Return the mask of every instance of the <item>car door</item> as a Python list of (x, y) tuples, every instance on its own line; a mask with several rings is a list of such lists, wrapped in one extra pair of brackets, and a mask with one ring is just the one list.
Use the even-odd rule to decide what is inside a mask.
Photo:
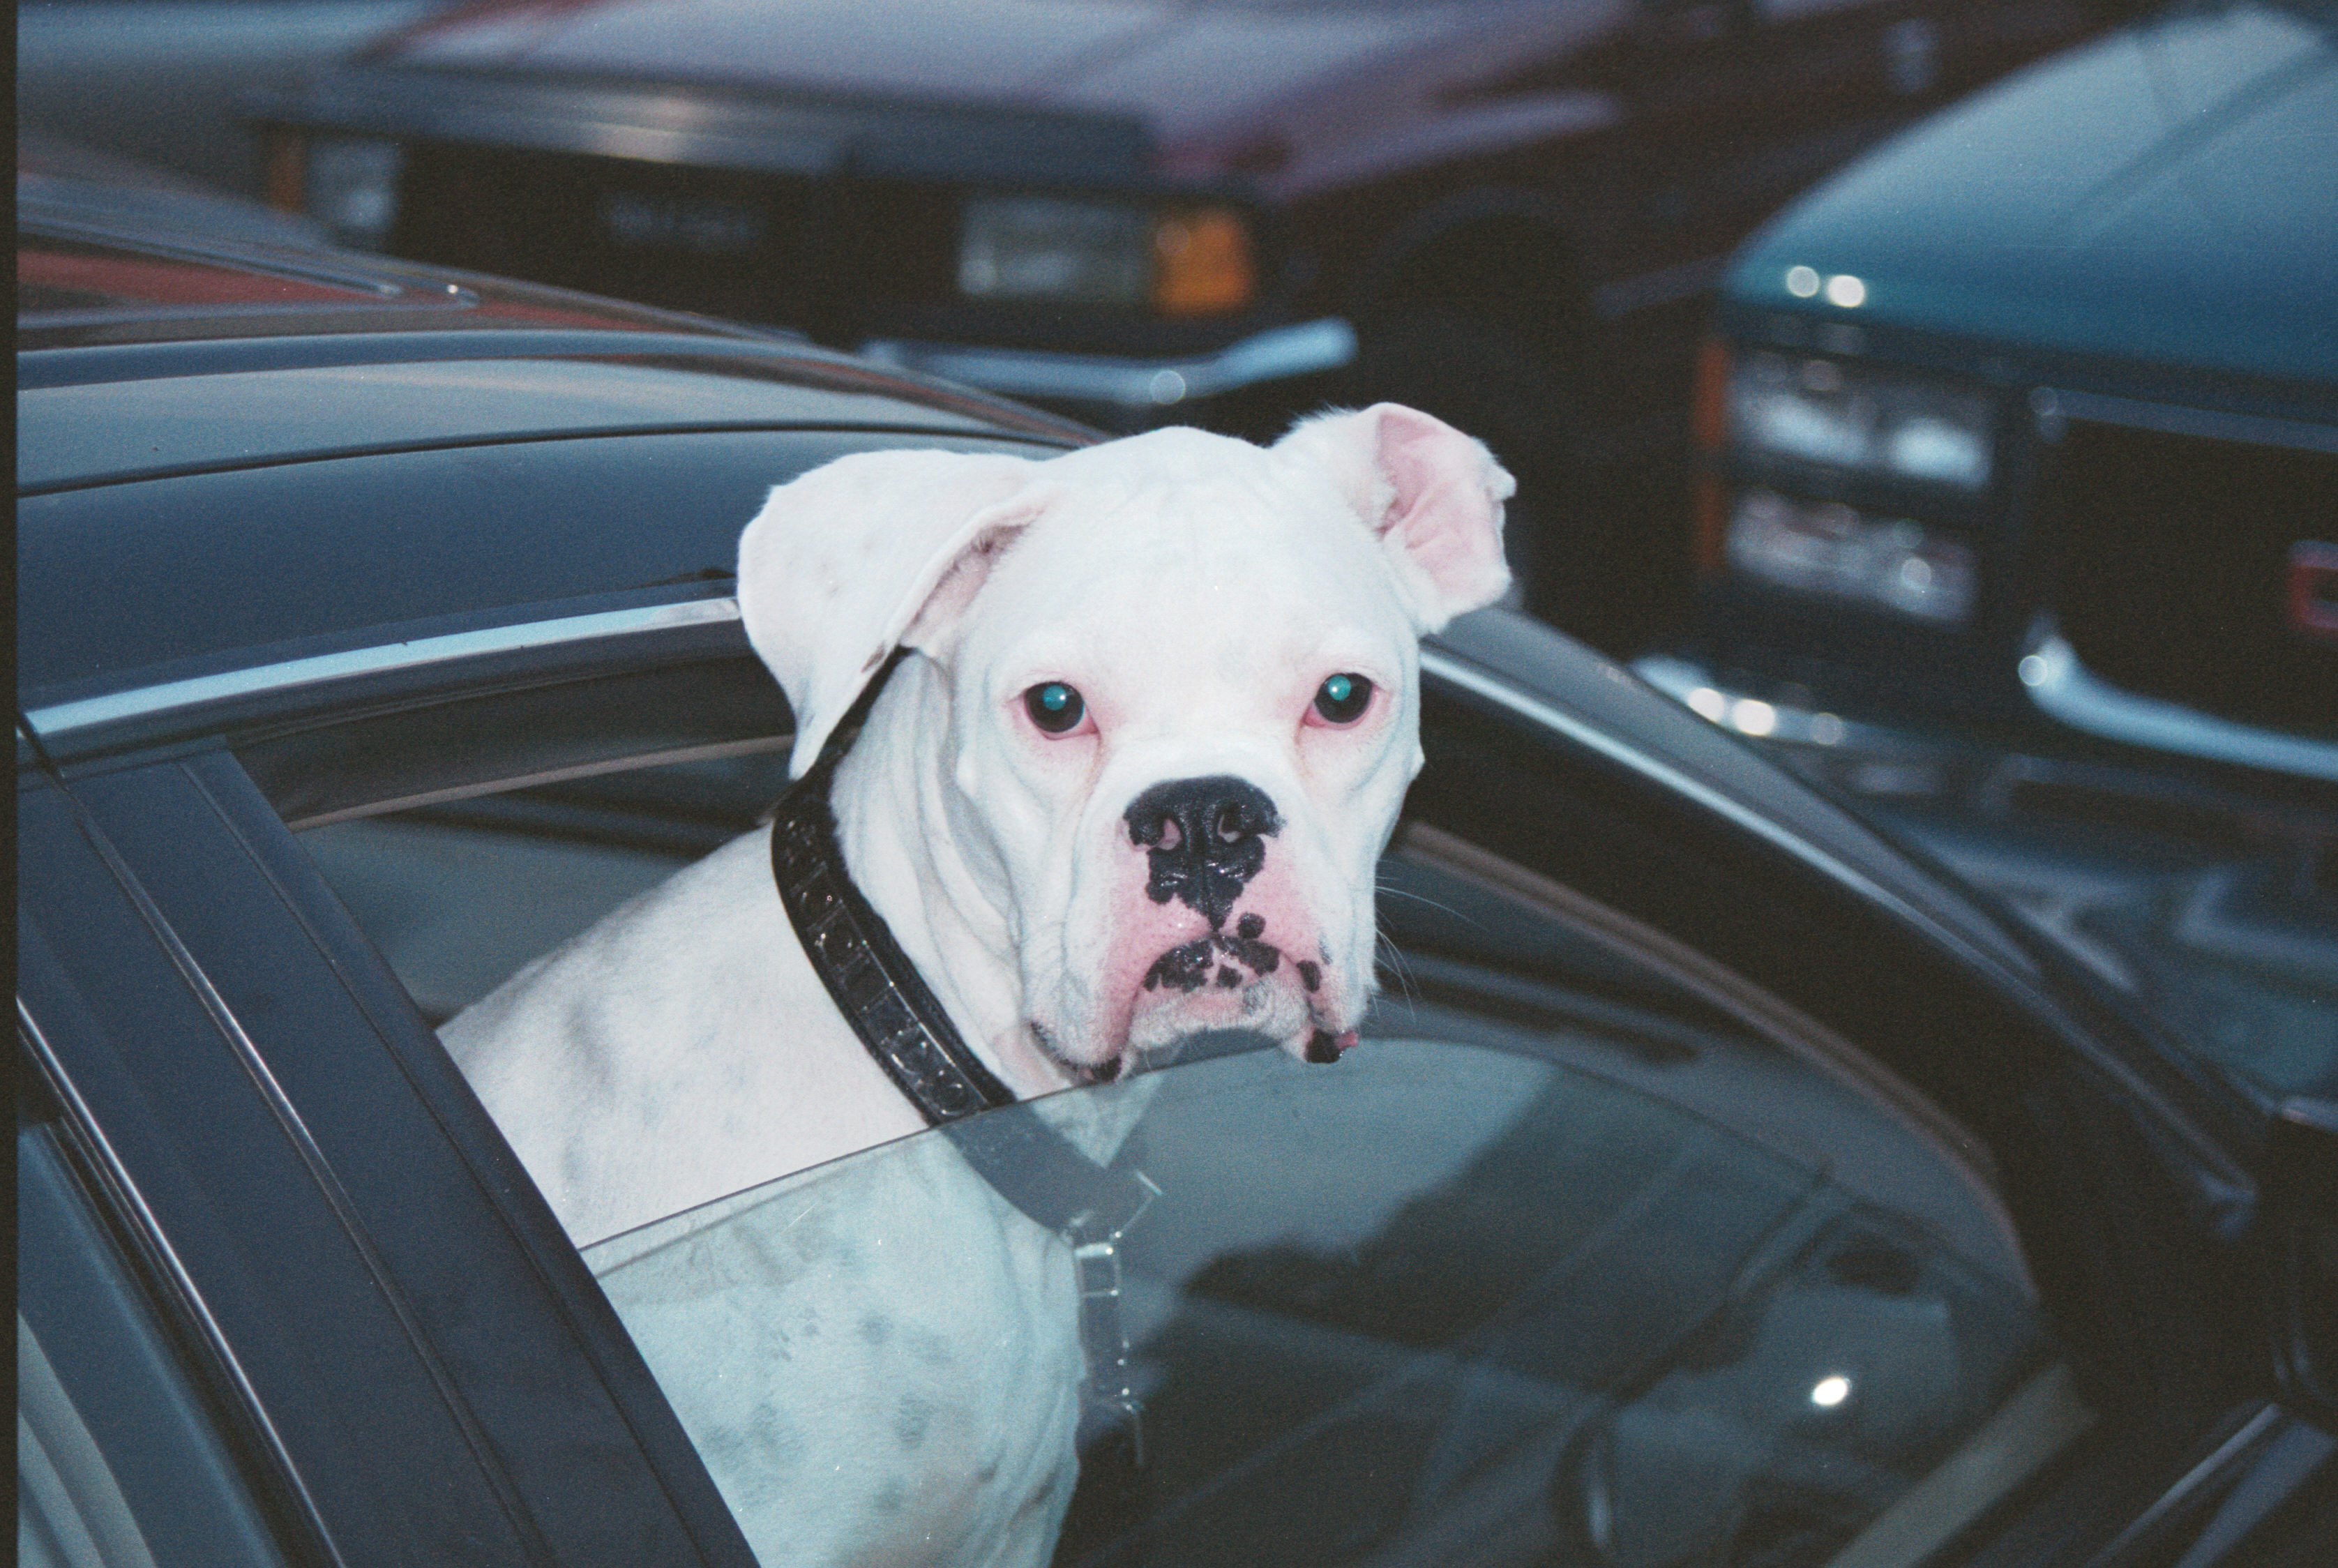
[[(2265, 1440), (2264, 1400), (2249, 1401), (2247, 1331), (2207, 1216), (2245, 1201), (2194, 1099), (2004, 935), (1649, 693), (1518, 622), (1489, 618), (1429, 658), (1429, 749), (1389, 881), (1389, 906), (1469, 916), (1391, 916), (1391, 987), (1439, 1024), (1311, 1082), (1360, 1086), (1429, 1051), (1439, 1082), (1522, 1073), (1570, 1087), (1525, 1134), (1525, 1167), (1491, 1123), (1432, 1160), (1401, 1122), (1351, 1122), (1336, 1142), (1378, 1142), (1399, 1169), (1469, 1171), (1469, 1181), (1410, 1186), (1342, 1262), (1227, 1247), (1204, 1290), (1156, 1324), (1159, 1438), (1217, 1458), (1164, 1459), (1111, 1499), (1111, 1450), (1099, 1448), (1068, 1539), (1102, 1561), (1162, 1561), (1153, 1514), (1193, 1513), (1194, 1490), (1295, 1532), (1287, 1510), (1306, 1506), (1327, 1562), (1366, 1510), (1327, 1506), (1329, 1471), (1283, 1462), (1264, 1494), (1233, 1485), (1261, 1469), (1215, 1435), (1228, 1370), (1286, 1392), (1285, 1433), (1378, 1405), (1380, 1438), (1432, 1457), (1386, 1543), (1426, 1543), (1480, 1517), (1466, 1458), (1507, 1454), (1547, 1523), (1565, 1514), (1596, 1561), (1670, 1561), (1647, 1531), (1651, 1481), (1709, 1465), (1731, 1439), (1696, 1436), (1697, 1419), (1778, 1334), (1872, 1335), (1912, 1294), (1935, 1315), (1995, 1323), (1975, 1376), (1933, 1385), (1917, 1446), (1860, 1494), (1742, 1474), (1698, 1549), (1776, 1533), (1793, 1562), (1851, 1539), (2027, 1389), (2064, 1439), (2008, 1481), (2053, 1487), (2053, 1541), (2101, 1540), (2240, 1429)], [(109, 881), (162, 946), (163, 974), (253, 1129), (231, 1147), (284, 1145), (276, 1191), (317, 1192), (316, 1224), (377, 1301), (374, 1349), (333, 1364), (404, 1369), (406, 1397), (477, 1474), (478, 1525), (558, 1561), (590, 1561), (615, 1511), (658, 1491), (673, 1552), (719, 1550), (731, 1522), (686, 1443), (695, 1411), (668, 1409), (623, 1331), (623, 1280), (593, 1282), (427, 1031), (547, 944), (742, 828), (777, 787), (789, 720), (716, 600), (625, 638), (526, 625), (416, 674), (398, 703), (307, 704), (300, 722), (251, 725), (228, 747), (75, 778), (70, 787), (84, 893)], [(1607, 1208), (1675, 1217), (1632, 1230), (1648, 1258), (1713, 1240), (1705, 1283), (1619, 1293), (1616, 1261), (1565, 1292), (1498, 1292), (1444, 1349), (1406, 1329), (1342, 1373), (1290, 1343), (1346, 1344), (1392, 1309), (1370, 1256), (1448, 1257), (1442, 1277), (1518, 1249), (1539, 1277), (1572, 1255), (1581, 1234), (1477, 1220), (1507, 1170), (1555, 1195), (1618, 1161), (1647, 1116), (1704, 1176), (1615, 1186)], [(1651, 1081), (1613, 1102), (1619, 1073), (1547, 1045), (1552, 1023), (1614, 1006), (1619, 962), (1642, 1021), (1595, 1027), (1609, 1052), (1748, 1062), (1760, 1039), (1796, 1060), (1766, 1097), (1813, 1105), (1812, 1081), (1864, 1097), (1925, 1156), (1881, 1162), (1974, 1194), (1953, 1216), (1861, 1199), (1844, 1176), (1859, 1116), (1813, 1109), (1795, 1160), (1739, 1130), (1705, 1147), (1719, 1105)], [(1518, 1365), (1551, 1353), (1486, 1328), (1524, 1319), (1580, 1340), (1586, 1301), (1624, 1311), (1605, 1339), (1647, 1373), (1586, 1393), (1567, 1374), (1518, 1396)], [(1447, 1417), (1420, 1426), (1396, 1367), (1457, 1357), (1478, 1368), (1435, 1395)], [(1736, 1225), (1696, 1206), (1725, 1189), (1787, 1195)], [(1171, 1555), (1255, 1552), (1263, 1540), (1213, 1526)], [(1833, 1371), (1789, 1357), (1803, 1406), (1824, 1410)], [(1225, 1312), (1272, 1331), (1213, 1341), (1184, 1321)], [(1606, 946), (1606, 959), (1552, 956), (1552, 930)], [(1585, 1164), (1564, 1160), (1567, 1126), (1596, 1128)], [(346, 1448), (310, 1465), (355, 1475), (366, 1459)], [(1960, 1228), (1995, 1243), (1891, 1240)], [(1713, 1304), (1663, 1328), (1672, 1294)], [(1540, 696), (1508, 671), (1539, 667), (1556, 682)], [(1201, 1061), (1175, 1082), (1246, 1070)]]
[[(1478, 1523), (1470, 1460), (1511, 1455), (1538, 1520), (1570, 1519), (1595, 1562), (1662, 1562), (1779, 1524), (1796, 1561), (1868, 1529), (1897, 1492), (1870, 1488), (1855, 1511), (1789, 1489), (1677, 1546), (1601, 1547), (1597, 1516), (1651, 1516), (1645, 1481), (1723, 1450), (1685, 1420), (1814, 1298), (1820, 1334), (1900, 1298), (1998, 1300), (1976, 1319), (2011, 1323), (1983, 1381), (1936, 1384), (1959, 1416), (1889, 1471), (1912, 1488), (2022, 1390), (2044, 1387), (2069, 1436), (1991, 1497), (2031, 1532), (2009, 1562), (2107, 1544), (2138, 1513), (2188, 1526), (2215, 1497), (2193, 1478), (2254, 1458), (2294, 1424), (2264, 1397), (2237, 1253), (2250, 1194), (2207, 1101), (2144, 1050), (2131, 1025), (1893, 852), (1602, 662), (1513, 618), (1466, 622), (1426, 659), (1428, 769), (1413, 794), (1389, 895), (1453, 919), (1392, 919), (1391, 989), (1445, 1023), (1307, 1082), (1368, 1087), (1408, 1058), (1475, 1063), (1429, 1075), (1574, 1085), (1528, 1134), (1523, 1179), (1495, 1120), (1449, 1151), (1442, 1170), (1383, 1204), (1384, 1224), (1314, 1259), (1235, 1248), (1195, 1302), (1278, 1330), (1218, 1348), (1161, 1317), (1159, 1430), (1215, 1436), (1225, 1377), (1303, 1393), (1283, 1431), (1377, 1405), (1381, 1436), (1432, 1459), (1401, 1520), (1361, 1544), (1423, 1549)], [(565, 1238), (428, 1030), (536, 948), (752, 820), (776, 780), (790, 723), (724, 602), (694, 584), (671, 603), (401, 642), (394, 671), (351, 660), (340, 680), (242, 681), (228, 733), (170, 733), (169, 693), (134, 716), (144, 751), (112, 758), (91, 738), (72, 761), (24, 773), (25, 1037), (83, 1148), (86, 1184), (147, 1247), (149, 1273), (295, 1521), (359, 1561), (408, 1541), (453, 1561), (745, 1561), (740, 1529), (610, 1298)], [(1784, 1056), (1784, 1080), (1866, 1097), (1933, 1181), (1963, 1191), (1995, 1284), (1976, 1293), (1921, 1246), (1859, 1241), (1905, 1230), (1908, 1202), (1774, 1206), (1704, 1274), (1707, 1311), (1661, 1333), (1645, 1377), (1586, 1388), (1554, 1374), (1536, 1391), (1493, 1374), (1551, 1363), (1545, 1342), (1482, 1330), (1622, 1303), (1611, 1346), (1665, 1319), (1599, 1269), (1562, 1296), (1512, 1288), (1458, 1327), (1470, 1375), (1436, 1392), (1449, 1418), (1421, 1423), (1387, 1369), (1456, 1357), (1406, 1328), (1327, 1383), (1321, 1349), (1388, 1317), (1372, 1257), (1497, 1258), (1514, 1234), (1541, 1279), (1588, 1232), (1498, 1221), (1505, 1192), (1530, 1210), (1567, 1190), (1565, 1129), (1655, 1120), (1771, 1193), (1837, 1191), (1826, 1140), (1780, 1164), (1775, 1136), (1706, 1138), (1723, 1110), (1649, 1083), (1612, 1099), (1629, 1060), (1728, 1038)], [(1286, 1483), (1303, 1466), (1260, 1466), (1222, 1446), (1175, 1486), (1170, 1460), (1103, 1503), (1076, 1503), (1072, 1539), (1109, 1560), (1155, 1561), (1152, 1516), (1262, 1473), (1282, 1483), (1226, 1551), (1303, 1540), (1341, 1493)], [(1609, 1210), (1664, 1212), (1714, 1181), (1615, 1183)], [(1550, 1019), (1579, 1036), (1604, 1003), (1606, 1070), (1550, 1056)], [(1349, 1108), (1345, 1144), (1378, 1139), (1397, 1170), (1441, 1168)], [(1793, 1397), (1822, 1411), (1841, 1373), (1789, 1357)], [(1744, 1290), (1729, 1289), (1778, 1226), (1807, 1232)], [(1178, 1084), (1247, 1069), (1203, 1061), (1174, 1072)], [(1587, 1171), (1616, 1164), (1626, 1145), (1593, 1137)], [(1642, 1021), (1616, 1024), (1618, 965)], [(1681, 1210), (1678, 1236), (1731, 1235)], [(2001, 1517), (1957, 1523), (2006, 1541)]]

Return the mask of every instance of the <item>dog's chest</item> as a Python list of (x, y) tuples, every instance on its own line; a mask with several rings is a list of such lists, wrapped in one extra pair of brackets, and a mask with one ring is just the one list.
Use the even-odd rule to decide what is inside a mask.
[(749, 1195), (587, 1249), (590, 1262), (763, 1562), (798, 1563), (887, 1560), (889, 1551), (931, 1561), (1044, 1562), (1076, 1468), (1072, 1446), (1081, 1372), (1072, 1262), (1062, 1243), (1005, 1205), (938, 1139), (835, 1164), (771, 1196)]

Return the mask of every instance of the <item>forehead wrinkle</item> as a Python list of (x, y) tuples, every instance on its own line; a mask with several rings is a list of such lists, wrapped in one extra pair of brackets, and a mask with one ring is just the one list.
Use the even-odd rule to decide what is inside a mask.
[(1057, 660), (1101, 677), (1127, 666), (1157, 670), (1182, 664), (1184, 678), (1259, 684), (1269, 671), (1317, 660), (1332, 642), (1378, 649), (1404, 618), (1370, 537), (1338, 503), (1267, 463), (1196, 464), (1200, 453), (1064, 486), (1022, 539), (1001, 557), (985, 591), (998, 613), (977, 618), (993, 679), (1013, 681), (1034, 661)]
[(1252, 576), (1244, 564), (1283, 533), (1254, 485), (1229, 484), (1220, 475), (1198, 481), (1190, 475), (1164, 475), (1067, 496), (998, 564), (998, 586), (1017, 596), (1035, 581), (1060, 594), (1075, 583), (1081, 595), (1158, 601), (1163, 590), (1220, 593)]

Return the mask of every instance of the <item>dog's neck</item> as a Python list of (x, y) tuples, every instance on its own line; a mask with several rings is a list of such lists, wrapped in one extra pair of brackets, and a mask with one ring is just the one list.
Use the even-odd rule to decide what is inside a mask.
[(831, 799), (846, 868), (976, 1053), (1019, 1096), (1027, 1098), (1069, 1086), (1072, 1075), (1032, 1044), (1025, 1026), (1019, 974), (1002, 869), (984, 865), (967, 847), (982, 842), (950, 805), (951, 771), (945, 755), (950, 712), (938, 668), (914, 654), (896, 669), (837, 771)]

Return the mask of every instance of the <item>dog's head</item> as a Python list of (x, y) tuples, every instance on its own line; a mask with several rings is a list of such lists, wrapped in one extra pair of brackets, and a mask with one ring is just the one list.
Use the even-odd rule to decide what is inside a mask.
[(1307, 421), (1270, 448), (1191, 429), (1164, 429), (1037, 462), (997, 455), (895, 452), (848, 456), (777, 489), (742, 540), (738, 593), (749, 637), (785, 690), (798, 720), (793, 770), (801, 774), (894, 647), (916, 650), (873, 709), (857, 750), (900, 775), (901, 830), (947, 843), (946, 865), (918, 863), (915, 897), (983, 904), (960, 920), (1012, 948), (1025, 1042), (1078, 1078), (1111, 1078), (1150, 1051), (1206, 1027), (1253, 1028), (1317, 1060), (1351, 1043), (1372, 986), (1374, 866), (1418, 767), (1418, 638), (1507, 587), (1499, 527), (1512, 482), (1478, 443), (1424, 414), (1386, 405)]

